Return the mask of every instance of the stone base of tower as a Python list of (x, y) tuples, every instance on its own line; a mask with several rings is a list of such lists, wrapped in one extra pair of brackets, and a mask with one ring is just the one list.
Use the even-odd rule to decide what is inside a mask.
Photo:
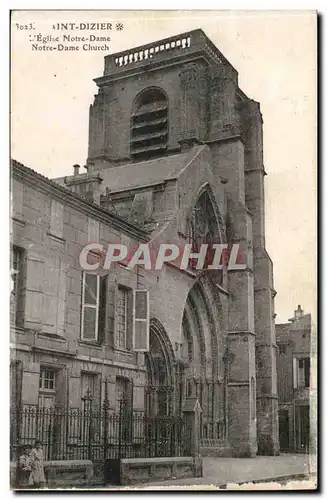
[(200, 455), (203, 457), (232, 457), (232, 449), (229, 444), (228, 440), (224, 440), (223, 442), (215, 443), (209, 441), (208, 439), (209, 442), (202, 442), (206, 440), (202, 440), (200, 444)]
[(223, 457), (248, 458), (252, 458), (256, 456), (257, 452), (257, 448), (255, 443), (247, 441), (242, 442), (238, 441), (232, 444), (232, 445), (228, 442), (222, 444), (218, 446), (200, 446), (200, 455), (203, 457)]
[(234, 383), (233, 385), (229, 384), (229, 410), (228, 433), (228, 440), (230, 448), (231, 456), (236, 457), (254, 457), (257, 453), (256, 428), (254, 415), (252, 419), (249, 383), (242, 383)]
[(257, 447), (254, 443), (249, 441), (245, 442), (237, 441), (239, 442), (234, 442), (231, 447), (230, 456), (237, 458), (254, 458), (257, 454)]
[(278, 426), (278, 401), (276, 397), (268, 396), (262, 396), (257, 399), (257, 433), (258, 455), (275, 456), (280, 454)]

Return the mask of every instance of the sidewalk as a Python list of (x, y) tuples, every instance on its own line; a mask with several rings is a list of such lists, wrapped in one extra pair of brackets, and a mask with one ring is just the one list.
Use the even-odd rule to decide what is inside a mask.
[(276, 457), (258, 456), (254, 458), (203, 458), (203, 478), (191, 478), (148, 483), (133, 487), (140, 489), (144, 488), (149, 489), (153, 487), (165, 487), (168, 489), (179, 487), (192, 485), (207, 486), (212, 485), (216, 487), (226, 485), (231, 483), (236, 484), (257, 481), (264, 481), (273, 480), (277, 478), (286, 478), (289, 476), (295, 476), (307, 475), (316, 473), (316, 463), (315, 458), (302, 454), (290, 455), (292, 454), (283, 454)]

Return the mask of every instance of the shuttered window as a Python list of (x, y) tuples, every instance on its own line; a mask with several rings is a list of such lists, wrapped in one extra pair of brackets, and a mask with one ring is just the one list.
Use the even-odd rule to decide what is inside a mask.
[(133, 290), (133, 350), (136, 351), (145, 352), (149, 351), (149, 295), (147, 290)]
[(293, 358), (293, 388), (299, 389), (302, 388), (310, 388), (310, 360), (309, 356), (304, 358)]
[(11, 321), (19, 326), (23, 326), (24, 306), (24, 294), (25, 264), (25, 251), (21, 248), (13, 245), (12, 258), (12, 268), (11, 272), (12, 280), (11, 307)]
[(106, 341), (106, 334), (108, 327), (108, 320), (107, 316), (108, 312), (108, 276), (100, 276), (96, 274), (83, 272), (82, 277), (82, 307), (81, 330), (81, 339), (87, 341), (95, 341), (101, 344)]
[(81, 336), (83, 340), (96, 341), (98, 337), (98, 324), (99, 302), (99, 292), (100, 278), (97, 274), (83, 273), (82, 300), (82, 327)]
[(104, 277), (100, 277), (100, 286), (99, 307), (99, 311), (98, 334), (98, 340), (101, 345), (105, 340), (107, 325), (107, 295), (108, 297), (107, 288), (107, 276), (102, 276)]
[(302, 358), (298, 359), (298, 378), (299, 388), (308, 388), (310, 385), (310, 359), (311, 358), (307, 357), (306, 358)]

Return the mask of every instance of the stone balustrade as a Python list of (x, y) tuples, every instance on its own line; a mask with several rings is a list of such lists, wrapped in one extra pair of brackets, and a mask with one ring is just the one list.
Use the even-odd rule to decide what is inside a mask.
[(233, 71), (235, 71), (225, 57), (221, 53), (212, 43), (202, 30), (198, 29), (175, 36), (160, 40), (156, 42), (137, 47), (111, 55), (105, 56), (105, 66), (104, 75), (105, 75), (137, 65), (154, 60), (163, 56), (166, 57), (175, 54), (179, 54), (201, 50), (205, 51), (208, 55), (216, 64), (221, 65), (226, 64), (231, 67)]
[(125, 66), (137, 62), (153, 58), (156, 54), (169, 51), (176, 49), (183, 49), (187, 48), (191, 46), (191, 36), (182, 38), (178, 37), (169, 41), (164, 43), (160, 43), (150, 46), (146, 46), (140, 50), (134, 51), (130, 51), (122, 55), (117, 55), (114, 60), (116, 66)]

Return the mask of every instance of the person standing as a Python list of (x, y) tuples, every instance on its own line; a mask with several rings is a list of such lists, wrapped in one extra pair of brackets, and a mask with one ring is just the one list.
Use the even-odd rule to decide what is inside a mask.
[(33, 484), (35, 488), (42, 488), (46, 482), (44, 472), (44, 458), (43, 454), (42, 445), (40, 441), (36, 441), (34, 447), (31, 452), (31, 457), (32, 473), (31, 473)]
[(33, 487), (32, 470), (31, 448), (28, 444), (22, 447), (22, 452), (19, 457), (18, 464), (17, 479), (18, 487), (23, 489)]

